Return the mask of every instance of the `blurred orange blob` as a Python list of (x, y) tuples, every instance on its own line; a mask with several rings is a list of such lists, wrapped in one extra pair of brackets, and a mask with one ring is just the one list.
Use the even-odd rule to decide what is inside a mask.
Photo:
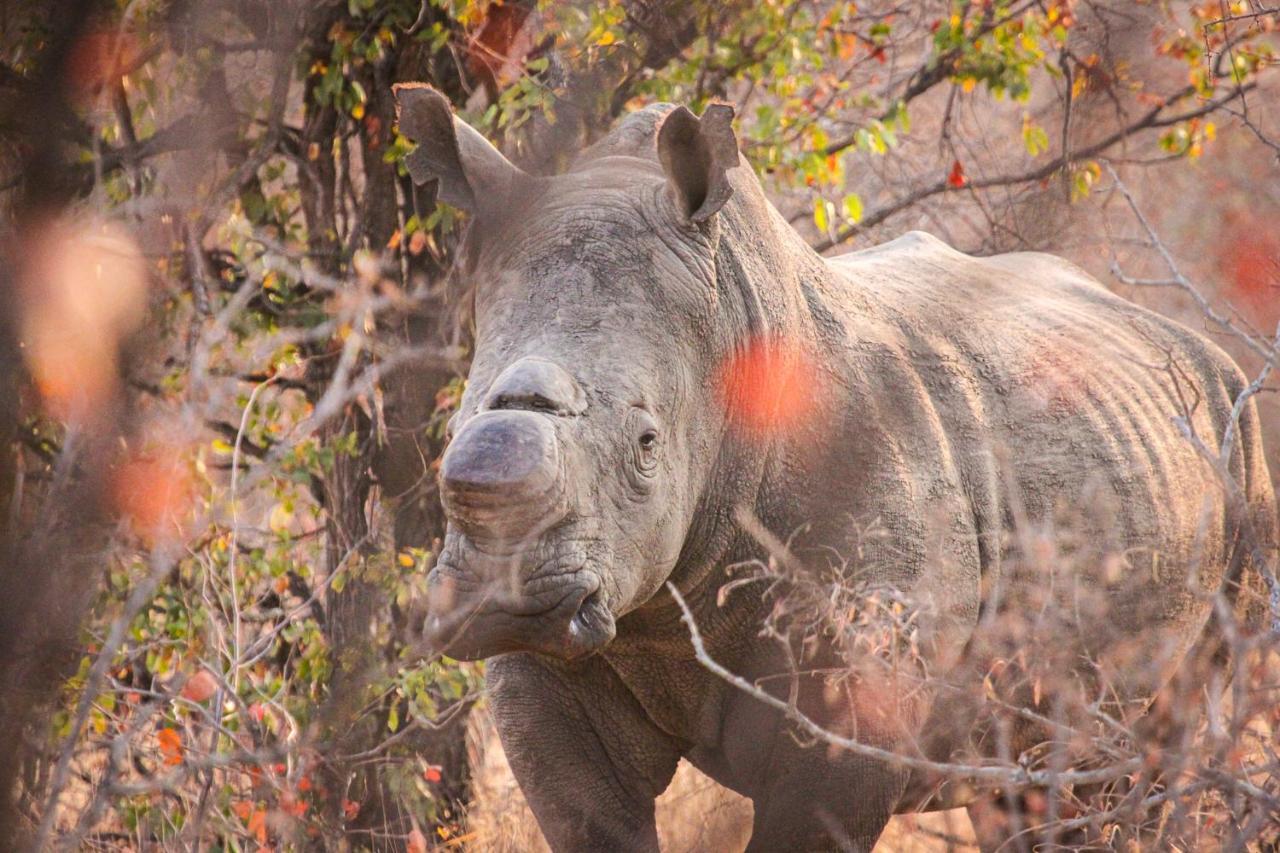
[(1232, 290), (1232, 295), (1247, 318), (1260, 326), (1264, 333), (1272, 332), (1280, 318), (1280, 237), (1263, 230), (1243, 231), (1227, 243), (1222, 258), (1225, 273)]
[(1026, 381), (1025, 390), (1035, 401), (1041, 409), (1058, 409), (1068, 412), (1075, 412), (1089, 398), (1092, 362), (1084, 353), (1048, 339), (1040, 342), (1040, 346), (1029, 354), (1023, 372)]
[(720, 392), (731, 417), (751, 432), (761, 436), (789, 432), (812, 421), (818, 413), (822, 393), (818, 370), (812, 358), (797, 343), (783, 339), (759, 337), (753, 340), (725, 361), (719, 370), (718, 383)]
[(81, 223), (51, 222), (35, 232), (32, 250), (21, 279), (22, 344), (29, 368), (49, 414), (63, 420), (81, 422), (96, 418), (115, 392), (118, 376), (118, 347), (121, 339), (139, 327), (146, 305), (147, 275), (145, 261), (135, 242), (117, 226), (93, 221)]
[(113, 504), (119, 513), (127, 518), (136, 532), (153, 539), (165, 538), (179, 532), (179, 525), (191, 502), (193, 490), (191, 475), (178, 448), (166, 448), (163, 453), (132, 457), (117, 469), (111, 482), (111, 496)]
[(218, 687), (217, 679), (207, 670), (201, 669), (189, 678), (182, 687), (181, 696), (190, 701), (200, 703), (206, 701), (214, 696)]
[(86, 100), (105, 86), (114, 82), (137, 65), (139, 56), (138, 40), (132, 35), (114, 30), (106, 30), (86, 33), (72, 45), (66, 62), (65, 75), (74, 98)]

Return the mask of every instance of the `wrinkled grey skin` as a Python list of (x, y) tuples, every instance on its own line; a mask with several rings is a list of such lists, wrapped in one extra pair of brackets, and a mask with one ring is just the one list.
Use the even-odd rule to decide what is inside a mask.
[[(1224, 353), (1189, 330), (1115, 296), (1066, 261), (1033, 253), (974, 259), (921, 232), (829, 261), (814, 254), (768, 203), (748, 165), (724, 161), (726, 117), (698, 121), (681, 108), (669, 145), (658, 142), (666, 105), (631, 114), (561, 177), (527, 179), (420, 89), (400, 92), (402, 130), (422, 144), (412, 172), (476, 214), (469, 263), (476, 290), (477, 351), (441, 474), (449, 528), (432, 582), (431, 636), (456, 656), (487, 659), (493, 712), (513, 770), (554, 850), (655, 850), (654, 798), (667, 787), (680, 756), (755, 802), (752, 850), (869, 849), (893, 812), (915, 808), (921, 783), (903, 769), (798, 742), (781, 716), (700, 667), (665, 581), (672, 580), (688, 600), (715, 659), (751, 680), (788, 671), (778, 643), (757, 636), (769, 604), (749, 586), (716, 606), (728, 565), (765, 555), (734, 518), (742, 506), (802, 553), (855, 553), (855, 525), (876, 519), (885, 532), (857, 557), (869, 581), (893, 585), (929, 606), (926, 646), (935, 675), (982, 670), (965, 652), (976, 625), (1017, 556), (1014, 515), (1039, 525), (1063, 507), (1082, 507), (1087, 534), (1073, 565), (1099, 565), (1108, 553), (1159, 553), (1158, 565), (1136, 560), (1112, 595), (1113, 612), (1081, 616), (1080, 637), (1136, 640), (1181, 655), (1204, 634), (1210, 607), (1185, 581), (1197, 547), (1200, 584), (1211, 590), (1244, 571), (1214, 478), (1170, 420), (1180, 409), (1165, 364), (1172, 357), (1201, 398), (1193, 419), (1201, 436), (1220, 436), (1244, 377)], [(764, 435), (735, 420), (719, 380), (721, 365), (760, 335), (798, 343), (818, 366), (818, 411), (794, 429)], [(1276, 513), (1253, 405), (1246, 407), (1231, 469), (1250, 499), (1260, 530), (1273, 539)], [(853, 715), (866, 742), (889, 743), (900, 737), (853, 705), (829, 708), (819, 678), (797, 680), (801, 707), (832, 725)], [(911, 727), (940, 760), (959, 747), (962, 712), (942, 698)], [(1141, 697), (1154, 688), (1143, 671), (1112, 672), (1120, 693)], [(777, 677), (759, 682), (782, 697), (794, 682)], [(1101, 587), (1089, 573), (1059, 581)]]

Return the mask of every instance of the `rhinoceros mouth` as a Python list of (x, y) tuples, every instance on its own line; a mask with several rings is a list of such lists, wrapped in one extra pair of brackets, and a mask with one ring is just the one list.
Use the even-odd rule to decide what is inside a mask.
[(580, 658), (600, 650), (612, 640), (616, 630), (614, 618), (602, 594), (600, 573), (582, 564), (571, 568), (561, 565), (535, 573), (513, 590), (511, 583), (500, 581), (476, 581), (477, 574), (443, 560), (430, 575), (430, 608), (425, 629), (434, 649), (460, 660), (478, 660), (509, 652), (530, 651), (564, 659)]

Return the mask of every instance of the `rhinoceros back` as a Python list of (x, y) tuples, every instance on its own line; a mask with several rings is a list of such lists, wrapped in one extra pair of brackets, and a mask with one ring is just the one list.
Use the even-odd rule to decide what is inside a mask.
[[(1076, 627), (1092, 646), (1143, 636), (1145, 654), (1186, 652), (1210, 614), (1205, 593), (1246, 572), (1220, 483), (1176, 422), (1182, 418), (1208, 447), (1217, 448), (1246, 379), (1227, 354), (1199, 334), (1107, 291), (1079, 268), (1051, 256), (1031, 252), (975, 259), (927, 235), (913, 233), (887, 244), (829, 262), (852, 306), (839, 342), (858, 381), (871, 386), (881, 420), (901, 411), (926, 412), (933, 426), (908, 423), (887, 427), (884, 434), (918, 433), (916, 479), (928, 481), (932, 469), (954, 473), (973, 508), (985, 587), (997, 586), (1026, 536), (1014, 535), (1020, 525), (1052, 540), (1056, 553), (1050, 561), (1065, 567), (1058, 596), (1065, 607), (1092, 600)], [(1229, 470), (1249, 498), (1256, 526), (1267, 542), (1275, 542), (1275, 506), (1253, 405), (1246, 406)]]

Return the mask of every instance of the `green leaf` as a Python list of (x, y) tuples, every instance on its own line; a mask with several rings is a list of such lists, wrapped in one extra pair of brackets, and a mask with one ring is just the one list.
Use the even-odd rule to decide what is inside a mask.
[(1025, 147), (1030, 155), (1034, 157), (1047, 150), (1049, 145), (1048, 136), (1044, 128), (1031, 121), (1029, 117), (1025, 117), (1022, 132)]

